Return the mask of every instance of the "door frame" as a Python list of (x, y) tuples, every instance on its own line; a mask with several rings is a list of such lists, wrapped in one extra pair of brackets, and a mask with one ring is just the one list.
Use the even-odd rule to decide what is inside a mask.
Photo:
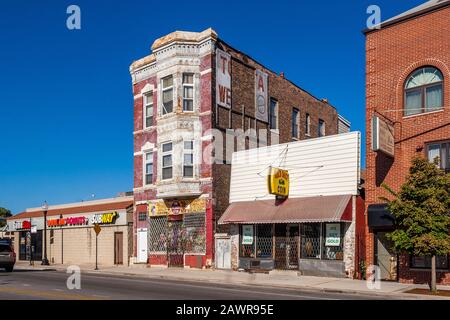
[[(124, 240), (123, 234), (125, 234), (121, 231), (117, 232), (114, 232), (114, 265), (123, 265), (124, 263), (124, 252), (123, 248)], [(121, 237), (121, 245), (119, 248), (117, 245), (117, 239), (119, 239), (118, 235), (119, 236)], [(120, 258), (120, 254), (121, 252), (121, 256)]]
[[(373, 230), (373, 248), (374, 252), (373, 259), (373, 263), (374, 265), (379, 267), (378, 262), (378, 233), (383, 233), (392, 232), (392, 230), (390, 229), (380, 229), (376, 230)], [(381, 281), (391, 281), (398, 282), (399, 280), (399, 255), (395, 253), (396, 263), (396, 275), (395, 279), (391, 280), (381, 279)]]

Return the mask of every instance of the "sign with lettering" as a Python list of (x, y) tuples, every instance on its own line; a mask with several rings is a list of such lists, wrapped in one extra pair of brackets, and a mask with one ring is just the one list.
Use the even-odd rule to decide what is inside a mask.
[(31, 222), (27, 220), (25, 221), (16, 221), (14, 222), (14, 226), (15, 230), (22, 230), (31, 229)]
[(216, 49), (216, 103), (221, 106), (225, 107), (229, 109), (231, 108), (231, 72), (231, 55), (219, 49)]
[(287, 170), (276, 168), (270, 167), (269, 171), (268, 182), (268, 188), (269, 194), (271, 194), (282, 197), (289, 197), (289, 174)]
[(118, 216), (118, 214), (116, 211), (114, 212), (99, 214), (95, 214), (95, 215), (91, 217), (91, 219), (90, 223), (94, 225), (97, 224), (114, 224)]
[(326, 223), (325, 242), (325, 246), (340, 246), (340, 224), (338, 223), (328, 223), (327, 225)]
[(376, 152), (376, 151), (380, 151), (392, 157), (394, 157), (395, 142), (394, 137), (394, 127), (382, 119), (377, 116), (373, 116), (372, 121), (372, 150)]
[(88, 224), (88, 218), (84, 217), (85, 216), (81, 216), (79, 217), (72, 217), (56, 219), (47, 220), (47, 226), (50, 227), (75, 226), (79, 226), (86, 225)]
[(267, 122), (269, 121), (268, 102), (268, 74), (256, 69), (255, 72), (255, 118), (262, 121)]
[(243, 225), (242, 228), (242, 244), (245, 245), (249, 245), (253, 244), (253, 225)]
[(148, 208), (150, 216), (165, 215), (190, 214), (191, 213), (206, 213), (206, 198), (198, 198), (193, 200), (165, 200), (153, 201), (149, 202)]

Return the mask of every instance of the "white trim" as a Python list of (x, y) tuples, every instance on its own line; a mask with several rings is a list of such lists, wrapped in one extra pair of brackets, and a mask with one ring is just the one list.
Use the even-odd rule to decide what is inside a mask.
[(214, 136), (211, 134), (207, 135), (201, 137), (201, 141), (208, 141), (213, 140)]
[(201, 71), (200, 74), (202, 77), (204, 75), (212, 72), (212, 68), (208, 68), (208, 69)]

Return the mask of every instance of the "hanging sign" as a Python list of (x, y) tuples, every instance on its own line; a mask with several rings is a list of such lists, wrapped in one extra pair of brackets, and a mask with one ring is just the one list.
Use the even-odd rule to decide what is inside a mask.
[(255, 72), (255, 118), (262, 121), (267, 122), (269, 121), (268, 108), (268, 74), (256, 69)]
[(245, 245), (249, 245), (253, 244), (253, 225), (243, 225), (242, 228), (242, 244)]
[(325, 246), (340, 246), (340, 225), (339, 223), (335, 223), (331, 224), (329, 223), (327, 224), (326, 225), (326, 231)]
[(394, 127), (382, 119), (377, 116), (373, 116), (372, 121), (372, 150), (376, 152), (376, 151), (380, 151), (392, 157), (394, 157), (395, 142), (394, 137)]
[(219, 49), (216, 49), (216, 103), (221, 106), (225, 107), (229, 109), (231, 108), (231, 55)]
[(287, 170), (276, 168), (270, 167), (268, 179), (268, 188), (269, 194), (271, 194), (282, 197), (289, 197), (289, 174)]

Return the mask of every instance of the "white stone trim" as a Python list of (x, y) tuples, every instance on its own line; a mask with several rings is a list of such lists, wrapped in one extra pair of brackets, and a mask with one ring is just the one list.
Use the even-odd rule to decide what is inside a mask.
[(200, 75), (203, 76), (204, 75), (212, 72), (212, 68), (211, 68), (204, 70), (200, 72)]

